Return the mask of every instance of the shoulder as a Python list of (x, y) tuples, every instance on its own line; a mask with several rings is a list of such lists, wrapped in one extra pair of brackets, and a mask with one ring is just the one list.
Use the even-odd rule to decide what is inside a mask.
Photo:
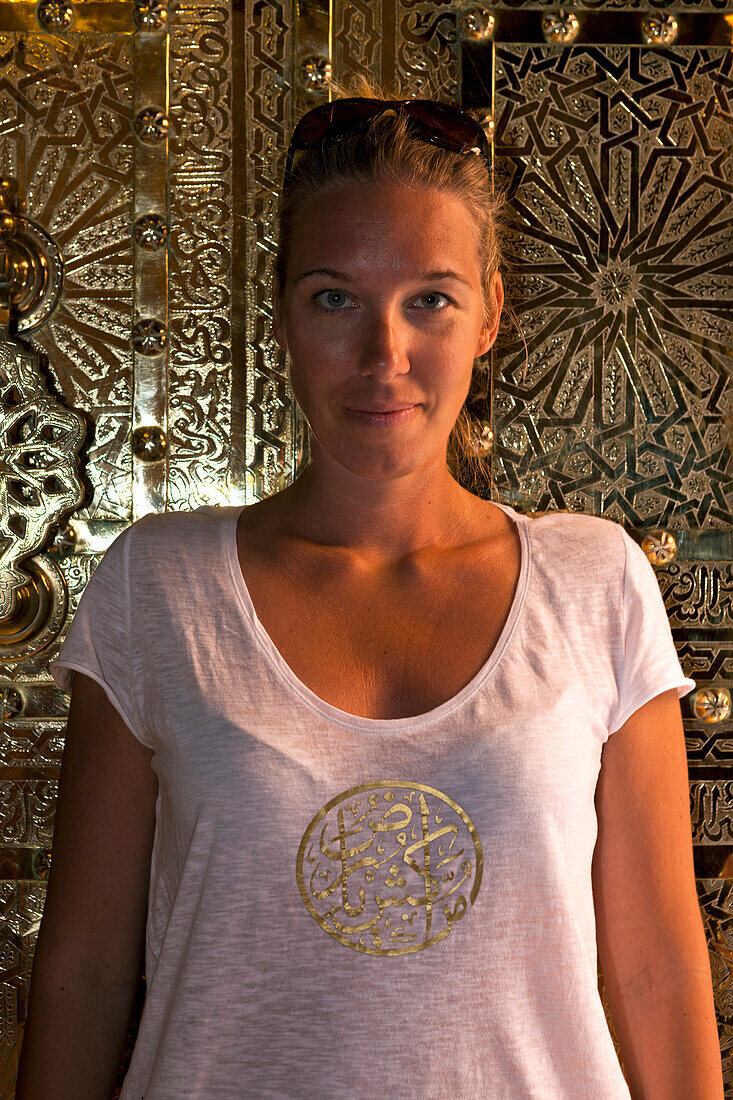
[(531, 569), (535, 584), (542, 597), (554, 606), (563, 605), (569, 614), (572, 608), (582, 618), (594, 617), (600, 622), (608, 614), (614, 614), (621, 605), (627, 555), (625, 540), (632, 541), (620, 524), (607, 518), (585, 513), (550, 512), (543, 514), (526, 516), (529, 542)]
[(237, 509), (233, 507), (213, 506), (206, 505), (192, 510), (172, 510), (164, 512), (150, 512), (132, 522), (123, 533), (128, 532), (137, 540), (172, 537), (189, 534), (198, 528), (217, 527)]
[(620, 558), (622, 564), (625, 557), (624, 541), (629, 538), (621, 524), (608, 518), (587, 513), (551, 512), (526, 516), (530, 537), (550, 553), (559, 553), (570, 566), (597, 556), (608, 564), (609, 557)]
[(152, 561), (164, 562), (168, 565), (175, 561), (181, 563), (199, 560), (201, 555), (210, 555), (222, 535), (223, 527), (237, 510), (233, 507), (202, 506), (193, 510), (175, 510), (157, 513), (149, 513), (139, 518), (125, 528), (115, 541), (123, 550), (125, 542), (132, 563), (137, 564)]

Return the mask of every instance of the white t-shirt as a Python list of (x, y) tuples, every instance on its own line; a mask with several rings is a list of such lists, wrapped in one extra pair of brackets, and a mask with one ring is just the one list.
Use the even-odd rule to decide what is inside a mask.
[(319, 699), (287, 667), (254, 612), (236, 556), (237, 505), (144, 516), (119, 534), (88, 582), (52, 674), (69, 691), (74, 668), (99, 681), (135, 736), (151, 748), (159, 784), (147, 914), (146, 1001), (121, 1100), (283, 1100), (368, 1100), (383, 1095), (435, 1100), (451, 1097), (562, 1100), (629, 1100), (599, 995), (591, 865), (597, 830), (594, 797), (604, 741), (646, 700), (673, 686), (682, 697), (696, 685), (681, 670), (655, 573), (640, 547), (617, 523), (593, 515), (556, 513), (532, 518), (498, 504), (520, 527), (522, 558), (518, 587), (502, 635), (484, 666), (456, 696), (425, 714), (388, 721), (350, 715)]

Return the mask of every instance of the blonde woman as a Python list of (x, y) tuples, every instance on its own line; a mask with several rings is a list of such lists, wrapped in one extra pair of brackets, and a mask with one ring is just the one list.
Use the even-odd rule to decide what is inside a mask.
[[(694, 881), (685, 748), (679, 699), (696, 685), (681, 670), (654, 572), (640, 548), (618, 524), (592, 515), (557, 513), (532, 518), (472, 491), (471, 397), (487, 390), (483, 357), (497, 339), (503, 303), (497, 218), (485, 137), (470, 115), (432, 101), (403, 101), (366, 86), (304, 115), (293, 135), (281, 201), (272, 330), (289, 357), (291, 387), (309, 427), (309, 460), (291, 486), (254, 505), (145, 516), (116, 538), (86, 588), (52, 674), (72, 693), (46, 909), (37, 944), (18, 1100), (108, 1098), (118, 1070), (139, 973), (145, 970), (147, 996), (120, 1100), (447, 1097), (555, 1100), (721, 1100), (723, 1087), (709, 960)], [(597, 951), (622, 1055), (616, 1053), (598, 990)]]

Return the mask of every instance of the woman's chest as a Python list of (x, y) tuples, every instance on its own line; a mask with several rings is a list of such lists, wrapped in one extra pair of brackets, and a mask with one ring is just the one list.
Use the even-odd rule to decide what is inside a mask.
[(492, 654), (508, 620), (518, 586), (522, 561), (518, 536), (487, 553), (485, 548), (442, 562), (416, 576), (280, 569), (243, 544), (239, 545), (239, 562), (260, 624), (294, 675), (322, 700), (346, 712), (370, 718), (395, 719), (426, 713), (455, 696), (474, 678)]

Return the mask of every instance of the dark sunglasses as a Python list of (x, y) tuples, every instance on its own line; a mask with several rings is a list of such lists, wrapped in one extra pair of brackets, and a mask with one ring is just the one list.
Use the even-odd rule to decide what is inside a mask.
[(315, 148), (324, 141), (337, 141), (364, 122), (388, 110), (401, 109), (409, 118), (411, 131), (422, 140), (460, 154), (478, 154), (485, 158), (487, 165), (491, 169), (489, 141), (480, 124), (466, 112), (453, 106), (426, 99), (414, 99), (389, 101), (360, 98), (343, 98), (319, 105), (302, 116), (295, 127), (287, 154), (284, 179), (290, 178), (295, 151)]

